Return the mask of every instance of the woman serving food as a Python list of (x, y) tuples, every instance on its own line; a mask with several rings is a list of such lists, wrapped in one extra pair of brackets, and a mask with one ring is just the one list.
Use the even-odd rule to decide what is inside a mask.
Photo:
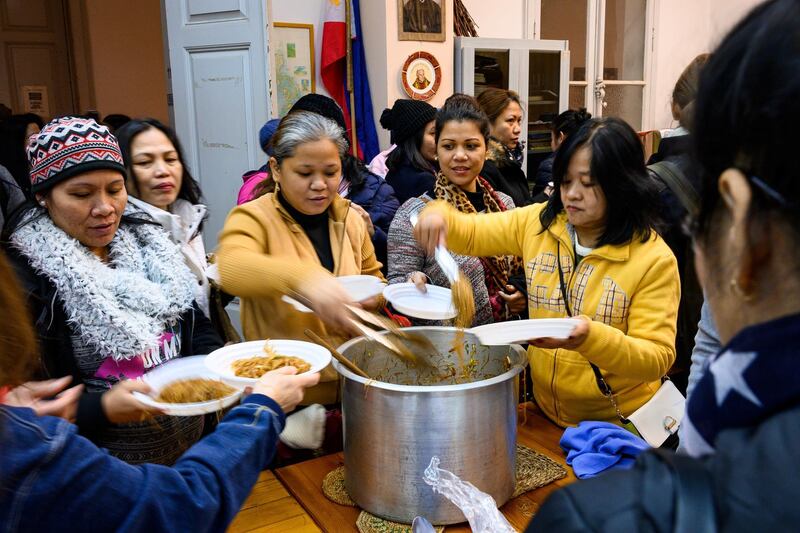
[(459, 212), (445, 201), (435, 201), (423, 210), (415, 229), (415, 237), (430, 255), (438, 244), (446, 244), (456, 253), (478, 256), (522, 255), (528, 284), (529, 318), (557, 318), (574, 315), (582, 320), (568, 339), (540, 339), (531, 341), (528, 354), (531, 365), (535, 399), (546, 415), (561, 426), (575, 425), (582, 420), (599, 420), (620, 423), (614, 406), (601, 391), (592, 363), (610, 387), (619, 410), (625, 415), (632, 413), (652, 397), (675, 358), (676, 311), (680, 293), (676, 260), (668, 247), (655, 231), (657, 195), (649, 188), (641, 144), (632, 128), (619, 119), (592, 119), (565, 142), (555, 158), (553, 173), (556, 191), (547, 204), (476, 216)]

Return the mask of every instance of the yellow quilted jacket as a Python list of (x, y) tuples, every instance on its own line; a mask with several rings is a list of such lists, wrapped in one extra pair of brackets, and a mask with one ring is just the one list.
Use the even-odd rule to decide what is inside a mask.
[[(266, 338), (308, 340), (303, 331), (308, 328), (337, 346), (349, 337), (343, 332), (330, 330), (312, 313), (302, 313), (280, 299), (284, 294), (295, 295), (304, 282), (316, 273), (330, 274), (321, 264), (311, 241), (274, 195), (271, 193), (234, 208), (228, 216), (220, 237), (217, 256), (222, 286), (225, 291), (240, 298), (242, 328), (246, 340), (257, 340)], [(383, 278), (367, 228), (360, 216), (350, 208), (350, 202), (337, 195), (329, 210), (329, 224), (335, 276), (365, 274)], [(330, 404), (338, 401), (338, 375), (330, 364), (322, 373), (320, 384), (306, 391), (303, 405), (315, 403)]]
[(679, 274), (675, 257), (664, 241), (654, 233), (645, 243), (636, 237), (629, 244), (597, 247), (575, 267), (573, 245), (568, 231), (566, 214), (562, 212), (545, 231), (538, 217), (544, 205), (534, 205), (501, 213), (480, 215), (461, 214), (443, 202), (433, 202), (423, 212), (423, 216), (435, 211), (443, 215), (448, 225), (447, 246), (457, 253), (479, 256), (506, 254), (523, 256), (529, 295), (529, 318), (557, 318), (567, 316), (560, 288), (556, 257), (558, 252), (573, 314), (587, 317), (591, 321), (588, 337), (576, 350), (529, 348), (528, 353), (536, 401), (545, 414), (561, 426), (575, 425), (584, 419), (620, 423), (612, 404), (600, 391), (589, 361), (598, 366), (613, 392), (623, 415), (629, 415), (651, 398), (674, 361), (677, 312), (680, 295)]

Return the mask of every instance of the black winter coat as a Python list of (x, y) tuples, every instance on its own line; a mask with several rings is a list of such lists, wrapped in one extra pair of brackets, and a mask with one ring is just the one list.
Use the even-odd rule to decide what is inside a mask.
[(433, 193), (436, 178), (433, 172), (417, 169), (410, 162), (406, 161), (399, 166), (390, 169), (386, 176), (386, 180), (393, 188), (400, 205), (404, 204), (408, 199), (417, 197), (427, 194), (431, 197), (435, 197)]
[(519, 164), (508, 157), (505, 149), (500, 143), (492, 139), (488, 142), (487, 159), (480, 174), (497, 191), (503, 192), (511, 197), (516, 207), (523, 207), (532, 204), (531, 193), (527, 179), (523, 170)]
[(610, 472), (593, 479), (576, 483), (552, 494), (525, 531), (531, 533), (557, 531), (562, 533), (591, 531), (598, 532), (680, 532), (702, 533), (708, 531), (744, 532), (767, 531), (771, 532), (797, 531), (800, 520), (800, 483), (797, 476), (800, 453), (796, 444), (800, 438), (800, 406), (795, 405), (763, 421), (758, 426), (724, 431), (715, 441), (716, 453), (702, 460), (666, 455), (664, 460), (659, 459), (660, 451), (652, 451), (641, 455), (633, 470)]
[(385, 179), (365, 170), (363, 183), (356, 191), (352, 185), (348, 193), (348, 199), (363, 208), (370, 216), (375, 232), (372, 239), (377, 259), (382, 263), (384, 272), (387, 266), (387, 239), (389, 227), (400, 204), (391, 185)]
[[(29, 312), (38, 338), (41, 363), (36, 379), (52, 379), (70, 375), (73, 379), (72, 386), (82, 383), (80, 371), (72, 352), (71, 329), (67, 322), (67, 315), (61, 301), (57, 296), (55, 287), (47, 277), (36, 272), (29, 263), (27, 258), (12, 248), (7, 251), (7, 257), (15, 271), (22, 291), (26, 298)], [(179, 319), (182, 323), (181, 356), (206, 354), (224, 345), (212, 324), (194, 302), (193, 308), (185, 312)], [(77, 415), (75, 423), (84, 434), (92, 433), (97, 429), (110, 423), (105, 417), (101, 404), (102, 393), (84, 393), (79, 401)]]

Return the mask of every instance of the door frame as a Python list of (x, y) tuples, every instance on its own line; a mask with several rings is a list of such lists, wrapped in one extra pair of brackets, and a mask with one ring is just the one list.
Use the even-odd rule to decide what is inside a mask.
[[(598, 71), (598, 58), (603, 58), (605, 10), (606, 0), (587, 0), (586, 56), (586, 81), (582, 82), (569, 81), (570, 87), (581, 86), (585, 91), (585, 100), (588, 109), (595, 116), (602, 116), (602, 109), (597, 102), (594, 94)], [(655, 108), (653, 82), (656, 78), (653, 57), (657, 40), (658, 14), (661, 0), (645, 0), (645, 26), (643, 80), (638, 82), (634, 80), (604, 80), (605, 85), (643, 85), (642, 106), (642, 131), (652, 130), (655, 120)], [(541, 39), (541, 14), (542, 0), (525, 0), (523, 5), (524, 29), (526, 39)]]

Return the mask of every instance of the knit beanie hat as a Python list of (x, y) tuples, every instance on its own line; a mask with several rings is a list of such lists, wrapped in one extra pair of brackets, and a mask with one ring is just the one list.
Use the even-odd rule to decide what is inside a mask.
[(99, 169), (116, 170), (124, 176), (126, 172), (118, 143), (107, 127), (98, 124), (95, 120), (76, 117), (62, 117), (49, 122), (38, 134), (31, 136), (28, 142), (27, 153), (30, 166), (31, 192), (37, 193), (51, 188), (58, 183), (70, 177), (86, 172)]
[(432, 106), (426, 102), (417, 100), (403, 99), (397, 99), (391, 109), (385, 109), (382, 114), (380, 120), (380, 124), (392, 133), (390, 139), (392, 144), (399, 144), (415, 134), (427, 124), (435, 118), (437, 110)]
[(272, 148), (268, 146), (272, 136), (275, 134), (281, 119), (272, 119), (265, 123), (259, 131), (259, 140), (261, 148), (270, 158), (273, 154)]
[(312, 112), (332, 120), (346, 133), (347, 129), (343, 112), (339, 106), (332, 98), (322, 95), (314, 93), (310, 93), (303, 96), (293, 105), (289, 112), (300, 111), (307, 111)]

